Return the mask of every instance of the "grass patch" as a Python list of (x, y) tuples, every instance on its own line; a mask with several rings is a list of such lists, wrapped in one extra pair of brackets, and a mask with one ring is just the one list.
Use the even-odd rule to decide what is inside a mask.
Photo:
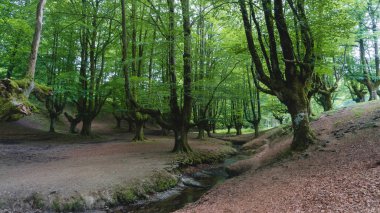
[[(254, 133), (254, 130), (251, 128), (243, 128), (242, 131), (243, 134)], [(216, 133), (221, 134), (227, 134), (228, 132), (228, 130), (226, 129), (218, 129), (217, 128)], [(236, 129), (232, 128), (231, 129), (229, 134), (236, 134)]]
[(157, 172), (152, 175), (150, 181), (154, 191), (157, 192), (161, 192), (166, 190), (172, 188), (177, 185), (178, 181), (178, 178), (171, 174), (167, 172), (163, 171), (159, 172)]
[(115, 190), (114, 196), (114, 200), (115, 200), (117, 204), (121, 204), (124, 205), (132, 203), (136, 200), (138, 199), (138, 197), (133, 189), (134, 188), (130, 188), (124, 187), (126, 188), (119, 188), (116, 192)]
[(78, 195), (76, 196), (74, 196), (69, 199), (65, 201), (61, 201), (57, 196), (53, 201), (51, 207), (51, 209), (55, 211), (56, 212), (82, 212), (86, 210), (86, 205), (84, 200), (82, 196)]
[(42, 195), (36, 192), (35, 192), (24, 200), (26, 201), (24, 202), (28, 202), (31, 205), (33, 209), (43, 209), (45, 207), (45, 203), (43, 198)]
[(139, 180), (134, 183), (133, 186), (118, 186), (115, 191), (113, 195), (114, 203), (110, 203), (110, 206), (125, 205), (131, 204), (140, 199), (146, 199), (150, 195), (157, 192), (162, 192), (172, 188), (176, 186), (179, 181), (178, 177), (166, 171), (162, 170), (163, 171), (157, 171), (153, 173), (150, 177), (144, 180)]
[(354, 114), (355, 118), (359, 118), (364, 114), (364, 110), (361, 108), (356, 108), (352, 110), (353, 114)]
[(187, 153), (178, 153), (173, 162), (174, 165), (178, 165), (181, 168), (188, 166), (192, 166), (202, 164), (213, 164), (221, 162), (228, 156), (236, 153), (236, 149), (227, 146), (222, 148), (222, 149), (215, 152), (209, 151), (202, 151)]

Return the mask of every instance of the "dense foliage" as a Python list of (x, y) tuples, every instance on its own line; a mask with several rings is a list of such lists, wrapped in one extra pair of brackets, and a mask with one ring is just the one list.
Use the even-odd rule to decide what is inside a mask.
[[(130, 131), (135, 131), (135, 140), (144, 140), (144, 123), (154, 121), (162, 127), (163, 133), (173, 129), (175, 136), (175, 151), (190, 152), (191, 148), (187, 145), (187, 134), (190, 129), (197, 130), (199, 139), (210, 135), (218, 129), (236, 129), (236, 134), (242, 134), (243, 127), (255, 129), (257, 135), (260, 129), (292, 121), (294, 132), (293, 149), (303, 149), (315, 139), (309, 127), (309, 116), (351, 103), (378, 99), (380, 78), (378, 45), (379, 41), (379, 0), (238, 0), (165, 0), (48, 0), (45, 7), (41, 44), (38, 53), (35, 81), (48, 86), (52, 93), (42, 98), (51, 122), (50, 131), (54, 132), (54, 122), (63, 113), (71, 124), (70, 132), (75, 133), (77, 124), (82, 123), (81, 135), (91, 135), (91, 123), (102, 111), (114, 115), (118, 128), (124, 120), (128, 122)], [(1, 0), (0, 8), (0, 79), (24, 79), (27, 75), (35, 22), (34, 16), (39, 0)], [(9, 113), (0, 117), (11, 118), (10, 111), (2, 109), (0, 112)], [(7, 93), (8, 99), (1, 99), (3, 109), (11, 96)]]

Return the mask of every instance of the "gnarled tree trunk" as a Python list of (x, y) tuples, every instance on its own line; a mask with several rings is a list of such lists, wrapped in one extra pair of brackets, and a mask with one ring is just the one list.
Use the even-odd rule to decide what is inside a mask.
[(30, 57), (28, 67), (25, 78), (22, 80), (16, 81), (8, 79), (1, 80), (0, 85), (0, 105), (2, 106), (0, 112), (0, 121), (11, 121), (18, 120), (27, 115), (31, 114), (34, 108), (32, 104), (28, 102), (29, 95), (33, 92), (38, 93), (45, 95), (50, 95), (51, 92), (50, 89), (42, 86), (36, 86), (34, 82), (36, 64), (41, 35), (42, 30), (43, 14), (44, 7), (46, 3), (46, 0), (40, 0), (37, 6), (36, 15), (35, 31), (34, 33)]
[[(261, 0), (268, 37), (264, 38), (268, 40), (269, 54), (265, 45), (260, 23), (256, 17), (255, 9), (252, 0), (248, 1), (250, 13), (248, 13), (245, 0), (239, 0), (239, 3), (244, 24), (248, 47), (259, 81), (267, 86), (268, 90), (264, 88), (259, 89), (265, 92), (277, 96), (279, 100), (286, 105), (290, 114), (291, 114), (294, 133), (292, 145), (292, 149), (297, 150), (302, 150), (307, 148), (309, 144), (313, 143), (314, 138), (309, 124), (308, 109), (308, 105), (309, 101), (306, 94), (307, 86), (310, 82), (314, 73), (314, 65), (315, 61), (314, 44), (313, 36), (306, 17), (305, 6), (303, 0), (298, 1), (288, 0), (287, 2), (293, 14), (296, 25), (295, 29), (301, 37), (294, 45), (290, 35), (288, 25), (284, 11), (284, 0), (266, 0)], [(255, 25), (259, 46), (255, 44), (256, 40), (253, 38), (251, 20)], [(279, 59), (278, 42), (280, 43), (282, 62)], [(303, 50), (303, 56), (299, 50), (301, 47)], [(268, 72), (265, 72), (264, 66), (266, 66)], [(259, 50), (263, 56), (264, 57), (260, 57)]]

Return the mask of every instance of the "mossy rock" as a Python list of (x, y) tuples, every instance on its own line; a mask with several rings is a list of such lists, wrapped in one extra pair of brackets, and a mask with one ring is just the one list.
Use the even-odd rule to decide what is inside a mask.
[(0, 81), (0, 121), (15, 121), (32, 114), (33, 111), (36, 111), (36, 107), (31, 103), (30, 103), (26, 94), (28, 89), (32, 88), (31, 93), (40, 99), (40, 100), (44, 97), (51, 95), (51, 90), (50, 88), (40, 84), (34, 84), (34, 86), (30, 87), (30, 80), (26, 79), (16, 80), (4, 79)]

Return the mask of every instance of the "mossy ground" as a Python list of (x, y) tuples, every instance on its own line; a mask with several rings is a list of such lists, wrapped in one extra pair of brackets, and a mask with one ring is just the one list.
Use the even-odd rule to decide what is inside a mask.
[(222, 162), (227, 156), (231, 155), (236, 154), (236, 150), (234, 148), (230, 147), (225, 147), (220, 150), (216, 151), (197, 151), (189, 153), (182, 153), (178, 154), (173, 162), (173, 164), (177, 165), (181, 168), (189, 166), (192, 166), (200, 164), (212, 164)]
[[(29, 86), (31, 81), (28, 79), (12, 80), (10, 79), (0, 80), (0, 121), (14, 121), (18, 120), (27, 115), (29, 115), (37, 109), (34, 104), (29, 101), (29, 99), (25, 93)], [(51, 92), (51, 88), (41, 84), (35, 83), (32, 91), (34, 95), (40, 99), (45, 96), (49, 95)]]
[(131, 186), (118, 186), (115, 190), (113, 196), (114, 202), (110, 205), (114, 206), (121, 205), (126, 205), (134, 202), (139, 199), (146, 199), (148, 196), (153, 194), (153, 193), (165, 191), (176, 186), (178, 184), (179, 180), (178, 176), (164, 170), (160, 171), (155, 171), (150, 177), (144, 180), (139, 181), (135, 181), (135, 183)]

